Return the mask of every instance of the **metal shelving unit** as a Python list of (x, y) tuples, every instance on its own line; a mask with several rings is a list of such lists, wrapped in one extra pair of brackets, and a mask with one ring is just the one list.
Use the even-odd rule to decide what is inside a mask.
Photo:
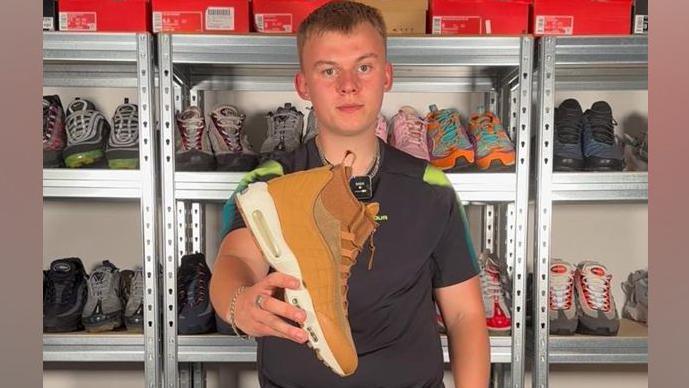
[[(293, 75), (298, 66), (295, 36), (235, 35), (231, 36), (181, 35), (160, 34), (158, 38), (159, 48), (162, 194), (164, 254), (164, 387), (176, 388), (183, 373), (188, 375), (189, 363), (193, 363), (195, 372), (202, 362), (254, 362), (256, 349), (253, 343), (222, 335), (177, 336), (176, 275), (179, 257), (186, 252), (203, 248), (203, 201), (226, 201), (242, 177), (242, 173), (200, 172), (175, 172), (174, 112), (186, 104), (201, 105), (204, 91), (223, 90), (246, 91), (293, 91)], [(462, 201), (485, 205), (483, 247), (500, 251), (507, 261), (510, 274), (513, 278), (513, 324), (511, 336), (491, 338), (492, 362), (509, 368), (510, 386), (522, 387), (524, 378), (526, 246), (529, 173), (529, 159), (533, 56), (533, 39), (528, 37), (389, 37), (388, 42), (388, 58), (395, 67), (394, 92), (482, 92), (486, 94), (486, 107), (500, 114), (516, 142), (517, 162), (515, 171), (510, 173), (469, 173), (448, 175)], [(447, 344), (445, 339), (444, 352), (447, 360)], [(505, 245), (496, 244), (502, 236)]]
[(134, 199), (140, 201), (143, 239), (142, 253), (145, 276), (144, 311), (144, 334), (123, 333), (91, 334), (81, 333), (43, 334), (43, 361), (67, 361), (90, 362), (94, 361), (129, 362), (133, 361), (144, 362), (146, 387), (152, 388), (160, 386), (161, 376), (158, 309), (158, 275), (157, 266), (158, 254), (156, 202), (157, 194), (156, 152), (153, 129), (154, 119), (153, 107), (154, 79), (153, 56), (153, 38), (151, 34), (116, 33), (73, 33), (45, 32), (43, 38), (44, 86), (65, 87), (128, 87), (137, 89), (139, 104), (140, 136), (140, 169), (134, 171), (46, 169), (43, 175), (43, 199), (61, 198), (98, 199)]
[(540, 39), (538, 51), (538, 147), (536, 209), (535, 226), (536, 236), (535, 241), (534, 278), (535, 321), (533, 337), (534, 374), (533, 387), (544, 388), (548, 385), (548, 363), (647, 363), (647, 328), (623, 319), (619, 335), (615, 337), (596, 337), (575, 335), (571, 337), (549, 336), (548, 307), (547, 300), (553, 202), (576, 201), (582, 202), (587, 201), (606, 203), (625, 201), (643, 202), (648, 200), (648, 174), (644, 172), (594, 173), (553, 173), (551, 163), (553, 152), (555, 92), (565, 90), (647, 90), (648, 45), (646, 36), (622, 36), (618, 37), (547, 37)]

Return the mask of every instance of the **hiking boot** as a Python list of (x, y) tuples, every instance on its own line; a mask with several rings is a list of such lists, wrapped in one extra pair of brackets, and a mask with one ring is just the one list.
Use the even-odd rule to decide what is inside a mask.
[(69, 332), (79, 330), (81, 326), (81, 314), (87, 299), (87, 276), (83, 264), (78, 257), (54, 260), (51, 264), (49, 270), (45, 272), (44, 285), (43, 328), (44, 332)]
[(507, 133), (504, 129), (499, 118), (491, 112), (486, 112), (482, 114), (475, 114), (470, 118), (468, 133), (474, 145), (475, 155), (475, 163), (480, 170), (501, 170), (515, 165), (515, 148)]
[(575, 274), (575, 287), (577, 294), (577, 305), (579, 321), (577, 329), (577, 333), (586, 334), (612, 336), (617, 334), (619, 327), (619, 319), (611, 289), (612, 274), (602, 264), (592, 261), (585, 261), (578, 264)]
[(415, 109), (409, 106), (404, 106), (399, 109), (397, 114), (392, 117), (389, 127), (390, 137), (390, 144), (396, 148), (414, 157), (428, 161), (430, 159), (427, 140), (427, 125), (425, 121), (418, 113)]
[(550, 264), (549, 281), (549, 308), (548, 312), (550, 325), (550, 334), (555, 335), (573, 335), (576, 331), (578, 322), (577, 311), (577, 306), (575, 302), (575, 288), (574, 284), (576, 268), (573, 265), (565, 261), (558, 259), (552, 259)]
[(191, 106), (176, 115), (176, 121), (178, 133), (176, 140), (176, 149), (175, 162), (177, 171), (211, 171), (215, 169), (215, 158), (212, 152), (210, 141), (205, 125), (204, 115), (198, 107)]
[(85, 328), (89, 332), (100, 332), (113, 330), (122, 326), (122, 294), (120, 286), (120, 273), (118, 268), (109, 261), (105, 260), (92, 272), (88, 282), (88, 298), (82, 316), (82, 322)]
[(304, 125), (303, 120), (303, 114), (289, 103), (285, 103), (283, 107), (278, 107), (275, 112), (269, 112), (266, 116), (268, 130), (267, 131), (267, 137), (261, 147), (261, 157), (265, 160), (269, 160), (279, 158), (282, 154), (290, 152), (298, 148), (301, 143), (301, 139)]
[(106, 154), (108, 165), (111, 169), (138, 169), (139, 165), (139, 129), (138, 106), (134, 104), (130, 104), (128, 99), (125, 98), (124, 104), (117, 107), (113, 117), (113, 127), (107, 143)]
[(101, 112), (97, 111), (92, 102), (83, 99), (77, 98), (68, 105), (67, 110), (66, 126), (67, 144), (63, 152), (65, 165), (70, 168), (91, 167), (105, 167), (104, 159), (106, 142), (108, 138), (110, 130), (110, 125), (105, 117)]
[(236, 107), (229, 105), (219, 105), (210, 113), (210, 121), (208, 130), (212, 146), (216, 161), (218, 171), (249, 171), (255, 168), (258, 163), (258, 157), (251, 147), (245, 133), (244, 135), (243, 124), (245, 119), (245, 115), (240, 113)]
[(584, 126), (583, 115), (582, 109), (578, 101), (574, 99), (566, 99), (555, 109), (554, 118), (553, 159), (553, 171), (579, 171), (583, 170), (584, 164), (584, 158), (582, 150), (582, 134)]
[(42, 102), (43, 110), (43, 123), (42, 127), (43, 141), (43, 168), (58, 168), (63, 166), (63, 157), (62, 153), (65, 147), (66, 142), (65, 123), (64, 110), (58, 95), (43, 96)]
[(364, 205), (355, 198), (349, 188), (348, 179), (352, 169), (341, 164), (336, 166), (326, 166), (290, 174), (264, 182), (253, 183), (237, 195), (237, 204), (246, 223), (269, 264), (277, 270), (300, 279), (302, 284), (299, 290), (285, 290), (285, 301), (306, 310), (306, 319), (303, 325), (308, 334), (308, 344), (320, 359), (338, 375), (345, 376), (353, 374), (359, 363), (348, 320), (347, 283), (351, 269), (366, 241), (370, 239), (371, 251), (368, 267), (372, 268), (373, 251), (372, 235), (377, 226), (374, 218), (378, 211), (378, 203)]
[(487, 326), (489, 330), (502, 332), (511, 330), (511, 317), (509, 309), (505, 299), (505, 293), (502, 286), (502, 280), (504, 269), (499, 263), (497, 257), (488, 251), (483, 251), (479, 257), (480, 277)]
[(618, 142), (614, 132), (614, 127), (618, 123), (613, 119), (611, 106), (606, 101), (598, 101), (593, 104), (590, 109), (584, 113), (583, 149), (585, 164), (585, 170), (590, 171), (622, 171), (624, 167), (623, 151), (621, 146)]
[(627, 280), (620, 285), (625, 294), (625, 302), (622, 311), (622, 316), (625, 318), (644, 323), (648, 322), (648, 270), (639, 270), (630, 274)]
[(178, 270), (177, 278), (178, 322), (178, 334), (198, 334), (207, 333), (215, 329), (215, 315), (210, 301), (209, 292), (209, 287), (211, 276), (211, 272), (206, 263), (205, 256), (200, 253), (184, 255), (181, 260), (181, 264)]
[(473, 146), (465, 129), (461, 123), (461, 118), (459, 112), (454, 109), (446, 109), (438, 110), (437, 105), (430, 105), (430, 111), (426, 117), (429, 146), (429, 154), (431, 164), (443, 170), (455, 171), (468, 167), (474, 163), (475, 154)]
[(143, 302), (144, 284), (143, 269), (137, 266), (134, 271), (128, 270), (122, 271), (121, 275), (122, 281), (122, 290), (124, 297), (124, 320), (127, 330), (138, 332), (143, 332), (144, 311)]

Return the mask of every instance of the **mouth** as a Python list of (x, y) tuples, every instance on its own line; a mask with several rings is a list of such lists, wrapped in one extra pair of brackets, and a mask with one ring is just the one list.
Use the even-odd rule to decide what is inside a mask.
[(346, 104), (348, 105), (343, 105), (337, 106), (337, 110), (344, 113), (353, 113), (358, 111), (362, 109), (364, 105), (358, 104)]

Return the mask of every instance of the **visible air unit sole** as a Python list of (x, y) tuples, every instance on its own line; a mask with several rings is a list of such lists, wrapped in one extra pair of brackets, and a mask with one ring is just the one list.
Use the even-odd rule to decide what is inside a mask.
[(304, 286), (302, 274), (296, 257), (286, 242), (282, 233), (278, 213), (271, 195), (268, 191), (268, 185), (264, 182), (258, 182), (249, 185), (245, 191), (237, 195), (237, 201), (238, 207), (252, 234), (269, 264), (278, 271), (295, 277), (300, 280), (302, 286), (299, 290), (285, 289), (285, 298), (287, 302), (306, 311), (306, 319), (302, 327), (308, 332), (308, 341), (307, 345), (313, 349), (317, 356), (321, 360), (338, 375), (345, 376), (343, 369), (338, 363), (327, 341), (321, 326), (318, 321), (311, 296)]
[(65, 157), (65, 163), (66, 167), (71, 168), (79, 168), (92, 165), (100, 161), (104, 158), (104, 152), (101, 150), (93, 150), (80, 153), (76, 153)]

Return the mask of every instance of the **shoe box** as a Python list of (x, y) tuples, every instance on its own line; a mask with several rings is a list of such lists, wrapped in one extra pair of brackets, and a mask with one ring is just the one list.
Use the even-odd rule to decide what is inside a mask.
[(429, 30), (430, 34), (451, 35), (459, 35), (524, 34), (528, 32), (529, 14), (529, 7), (533, 0), (430, 0), (429, 19)]
[(633, 34), (648, 34), (648, 0), (635, 0), (633, 16), (634, 16), (633, 23)]
[(249, 0), (153, 0), (153, 32), (197, 33), (212, 34), (249, 33)]
[(548, 35), (625, 35), (630, 34), (631, 28), (632, 0), (534, 0), (532, 10), (531, 23), (532, 33), (537, 36)]
[(426, 34), (427, 11), (428, 7), (428, 0), (407, 0), (403, 2), (395, 0), (358, 0), (358, 2), (371, 6), (380, 10), (384, 18), (388, 34)]
[(59, 31), (82, 32), (145, 32), (151, 30), (150, 13), (150, 0), (59, 0)]
[(252, 30), (256, 32), (267, 33), (296, 33), (300, 24), (311, 12), (330, 1), (331, 0), (252, 0)]
[(57, 30), (58, 24), (58, 7), (57, 0), (43, 0), (43, 31), (53, 31)]

